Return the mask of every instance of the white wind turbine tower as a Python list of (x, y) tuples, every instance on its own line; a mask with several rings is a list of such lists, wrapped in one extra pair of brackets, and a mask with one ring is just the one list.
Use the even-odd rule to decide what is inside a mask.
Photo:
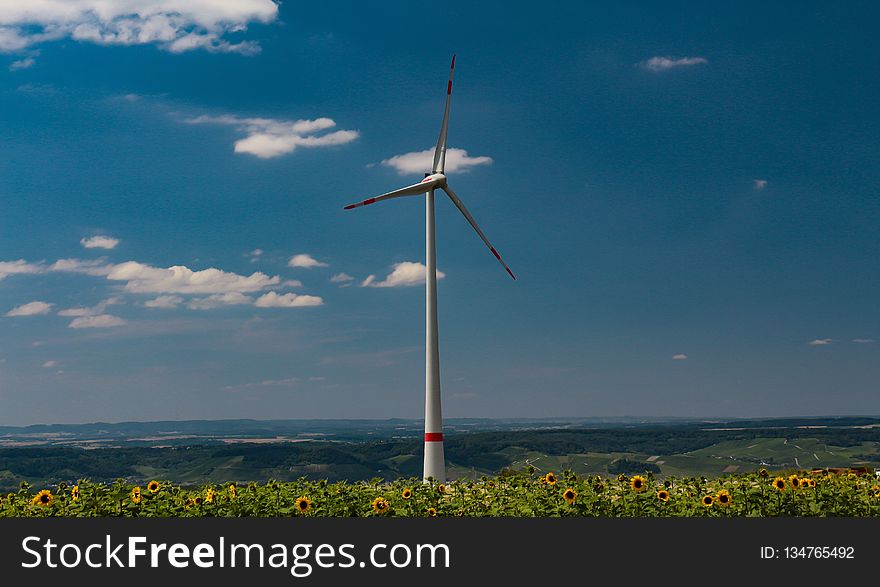
[(424, 194), (426, 198), (426, 370), (425, 437), (423, 479), (444, 482), (446, 477), (443, 445), (438, 337), (436, 260), (434, 193), (437, 187), (445, 192), (512, 278), (517, 279), (486, 237), (460, 199), (448, 185), (444, 172), (447, 146), (447, 133), (455, 59), (453, 55), (447, 89), (447, 97), (438, 141), (435, 149), (432, 172), (426, 174), (421, 182), (343, 207), (348, 210), (387, 199)]

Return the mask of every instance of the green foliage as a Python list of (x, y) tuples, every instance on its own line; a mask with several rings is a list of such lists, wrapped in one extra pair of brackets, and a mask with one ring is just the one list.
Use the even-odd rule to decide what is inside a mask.
[(660, 473), (660, 467), (652, 463), (633, 461), (625, 458), (621, 458), (613, 461), (607, 465), (606, 470), (611, 474), (625, 474), (630, 475), (646, 473), (651, 473), (656, 474)]
[(630, 478), (622, 474), (612, 479), (595, 476), (579, 476), (569, 471), (559, 475), (538, 472), (533, 467), (518, 471), (507, 469), (504, 475), (446, 484), (424, 483), (414, 477), (388, 482), (378, 478), (354, 483), (301, 479), (289, 482), (217, 484), (188, 488), (157, 480), (136, 487), (121, 480), (110, 483), (93, 483), (87, 480), (38, 489), (23, 482), (17, 491), (0, 496), (0, 517), (287, 517), (456, 516), (479, 517), (554, 517), (571, 516), (636, 517), (821, 516), (880, 516), (880, 487), (874, 475), (835, 475), (790, 471), (788, 475), (774, 478), (760, 473), (727, 476), (712, 480), (700, 477), (656, 479), (651, 474)]

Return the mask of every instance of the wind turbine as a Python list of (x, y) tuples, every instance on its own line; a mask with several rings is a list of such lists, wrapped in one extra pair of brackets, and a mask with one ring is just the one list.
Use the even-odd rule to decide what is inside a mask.
[(438, 140), (434, 153), (432, 172), (426, 174), (421, 182), (343, 207), (348, 210), (389, 199), (424, 194), (426, 198), (426, 370), (424, 458), (423, 479), (444, 482), (446, 478), (442, 426), (437, 306), (436, 250), (435, 233), (434, 194), (439, 187), (449, 197), (510, 276), (515, 280), (515, 276), (489, 241), (461, 200), (449, 186), (444, 172), (447, 147), (447, 135), (455, 60), (453, 55), (447, 87), (446, 103)]

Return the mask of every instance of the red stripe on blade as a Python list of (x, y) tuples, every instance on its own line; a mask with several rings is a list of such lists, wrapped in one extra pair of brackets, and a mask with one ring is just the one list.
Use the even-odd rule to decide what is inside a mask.
[(354, 208), (358, 205), (356, 204), (352, 204), (344, 206), (344, 210), (349, 210)]
[(443, 442), (443, 433), (431, 433), (425, 432), (425, 442)]
[(448, 88), (447, 91), (448, 95), (451, 94), (452, 88), (452, 80), (449, 80), (448, 84)]
[(454, 69), (456, 56), (454, 53), (451, 64), (451, 69)]
[(500, 261), (501, 259), (500, 255), (498, 253), (493, 247), (490, 247), (491, 252), (493, 253), (496, 258)]
[(376, 198), (372, 198), (365, 200), (363, 203), (363, 205), (368, 205), (374, 203), (376, 200)]

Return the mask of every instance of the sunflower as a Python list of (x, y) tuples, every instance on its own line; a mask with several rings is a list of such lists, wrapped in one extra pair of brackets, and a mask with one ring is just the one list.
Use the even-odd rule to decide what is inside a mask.
[(67, 489), (67, 483), (62, 481), (58, 483), (58, 487), (59, 491), (63, 491)]
[(619, 482), (626, 482), (628, 479), (626, 475), (622, 473), (620, 474), (619, 474), (617, 478)]
[(796, 476), (798, 475), (793, 475), (789, 476), (789, 478), (790, 485), (794, 488), (798, 488), (800, 485), (800, 479)]
[(305, 496), (300, 496), (302, 497), (297, 498), (295, 502), (295, 506), (299, 512), (305, 514), (310, 510), (311, 506), (311, 502), (309, 498)]
[(557, 478), (553, 472), (549, 472), (543, 477), (543, 481), (547, 484), (552, 486), (556, 484), (557, 482)]
[(147, 488), (149, 492), (154, 494), (158, 492), (160, 488), (160, 485), (158, 481), (154, 480), (153, 480), (148, 483)]
[(567, 488), (562, 495), (563, 499), (570, 505), (574, 503), (577, 497), (577, 493), (571, 488)]
[(814, 488), (816, 487), (816, 483), (815, 479), (811, 479), (813, 478), (809, 479), (809, 484), (810, 488)]
[(711, 507), (716, 499), (711, 495), (706, 495), (702, 498), (701, 503), (706, 507)]
[(765, 468), (761, 468), (759, 471), (759, 476), (763, 478), (767, 478), (769, 476), (769, 472)]
[(776, 477), (773, 482), (773, 486), (778, 490), (780, 491), (784, 491), (786, 487), (786, 483), (784, 478), (780, 477)]
[(54, 497), (50, 491), (45, 489), (37, 493), (32, 500), (32, 504), (47, 507), (52, 505), (54, 501)]
[(732, 504), (732, 498), (730, 494), (725, 490), (720, 490), (716, 496), (716, 499), (719, 505), (726, 507)]
[(486, 484), (489, 489), (491, 489), (495, 487), (495, 484), (493, 480), (489, 480)]
[(79, 499), (80, 495), (80, 490), (78, 485), (74, 485), (71, 490), (71, 497), (73, 501), (77, 501)]
[(235, 484), (230, 484), (228, 488), (228, 490), (230, 497), (234, 499), (237, 495), (236, 488)]
[(640, 475), (637, 475), (632, 477), (630, 481), (630, 485), (633, 491), (640, 492), (645, 489), (645, 478)]
[(656, 495), (659, 500), (664, 502), (668, 502), (670, 496), (668, 491), (664, 489), (665, 490), (662, 490), (658, 491)]
[(206, 492), (204, 502), (207, 503), (213, 503), (215, 499), (215, 493), (212, 489), (208, 489)]
[(413, 490), (410, 488), (405, 488), (402, 492), (401, 497), (405, 500), (407, 500), (411, 498), (413, 494)]
[(441, 483), (437, 487), (437, 491), (442, 494), (444, 494), (446, 491), (446, 485)]
[(431, 507), (426, 510), (426, 512), (429, 517), (437, 517), (438, 514), (436, 509), (432, 507)]
[(371, 504), (374, 511), (378, 514), (383, 514), (388, 511), (389, 505), (387, 501), (382, 497), (377, 497)]
[(880, 498), (880, 485), (873, 485), (871, 489), (875, 498)]
[(192, 500), (193, 504), (197, 506), (201, 505), (203, 502), (203, 498), (200, 496), (195, 496)]
[(137, 486), (131, 489), (131, 501), (136, 504), (140, 503), (142, 498), (141, 493), (141, 487)]

